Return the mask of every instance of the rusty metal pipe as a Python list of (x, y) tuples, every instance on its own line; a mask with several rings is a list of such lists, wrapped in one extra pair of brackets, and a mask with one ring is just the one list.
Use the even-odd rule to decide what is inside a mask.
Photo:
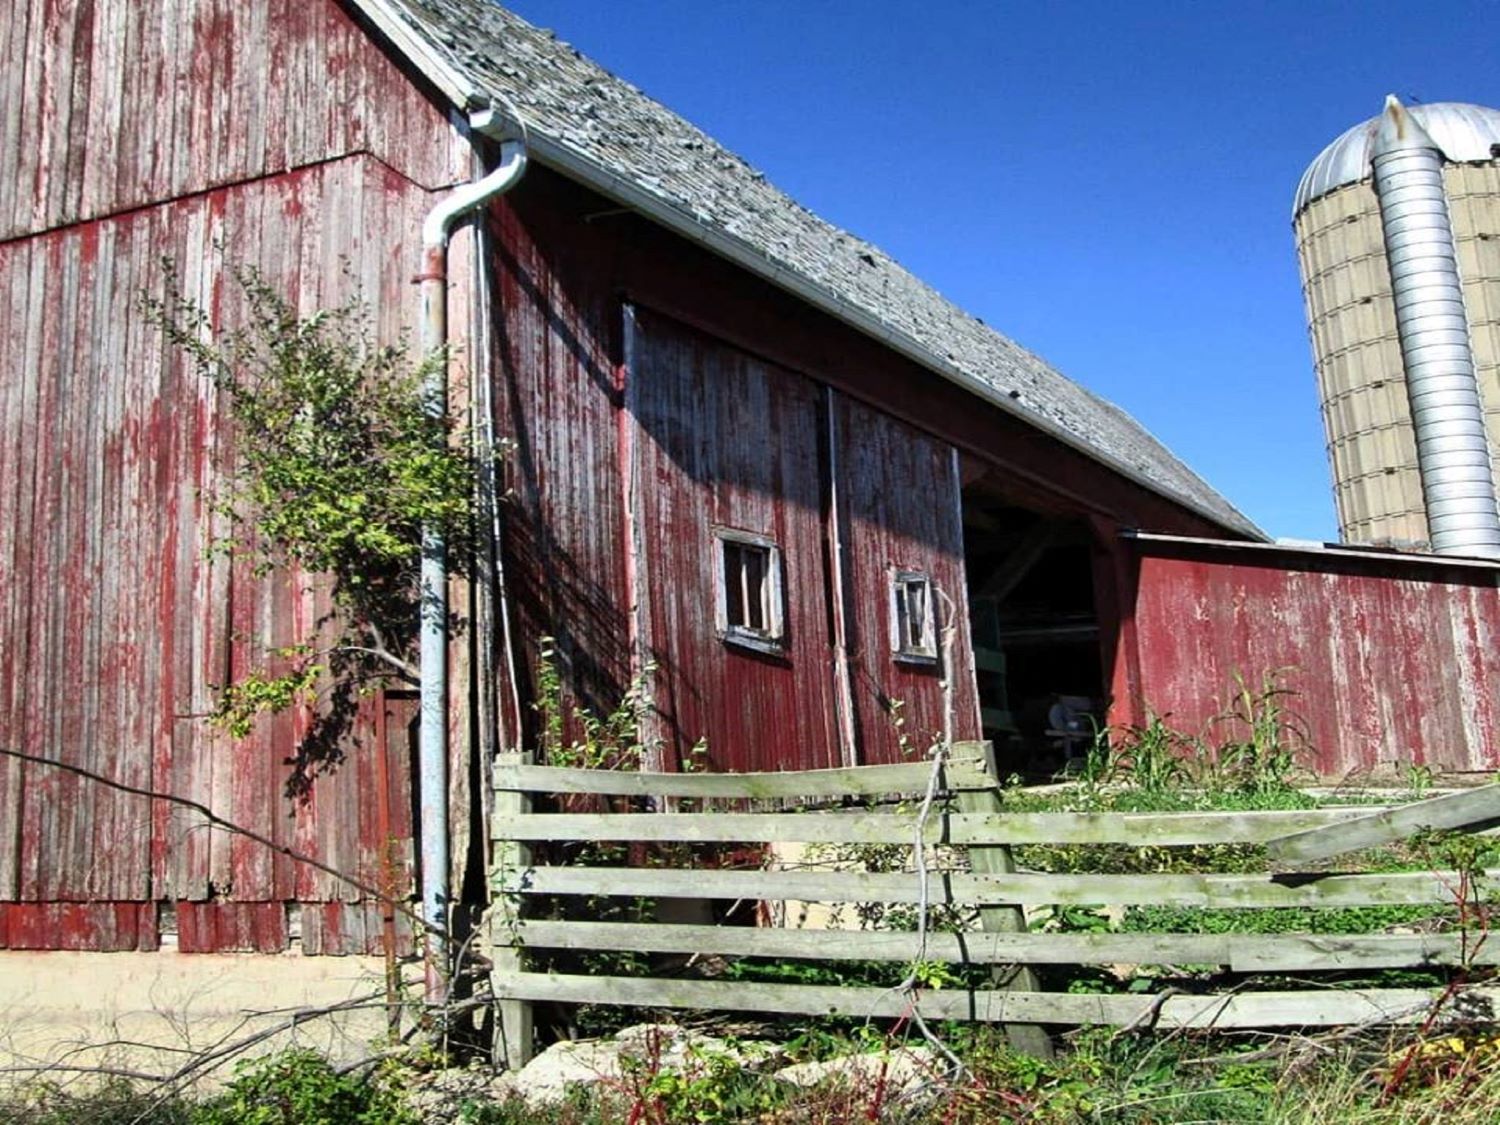
[[(448, 871), (450, 865), (447, 752), (447, 587), (446, 542), (440, 528), (429, 523), (422, 528), (419, 609), (420, 709), (419, 718), (419, 822), (427, 1000), (433, 1004), (446, 1000), (450, 965)], [(420, 348), (426, 368), (422, 390), (424, 405), (431, 417), (442, 418), (447, 414), (447, 247), (456, 221), (511, 189), (526, 171), (527, 151), (522, 141), (508, 140), (501, 143), (499, 164), (483, 178), (454, 190), (431, 210), (422, 227), (422, 270), (416, 277), (421, 303)]]

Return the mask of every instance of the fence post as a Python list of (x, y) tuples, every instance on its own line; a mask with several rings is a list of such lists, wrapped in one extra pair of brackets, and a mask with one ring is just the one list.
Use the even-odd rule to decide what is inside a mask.
[[(489, 931), (492, 957), (492, 979), (497, 987), (506, 974), (517, 973), (523, 969), (523, 953), (519, 941), (520, 899), (506, 894), (501, 888), (512, 881), (512, 877), (530, 865), (530, 850), (525, 844), (506, 838), (510, 819), (530, 811), (530, 797), (521, 791), (497, 788), (494, 793), (491, 833), (494, 845), (491, 881), (493, 892)], [(531, 1058), (533, 1047), (533, 1023), (532, 1002), (524, 1000), (499, 1000), (496, 1005), (495, 1051), (508, 1070), (519, 1070)], [(529, 762), (529, 755), (522, 753), (503, 753), (496, 756), (496, 765), (520, 765)]]
[[(951, 785), (957, 790), (956, 799), (960, 811), (968, 813), (998, 813), (1002, 809), (993, 744), (989, 742), (955, 742), (947, 775)], [(1041, 1025), (1005, 1023), (1004, 1027), (1010, 1045), (1016, 1050), (1038, 1058), (1052, 1058), (1053, 1052), (1050, 1037)], [(972, 871), (977, 874), (1010, 874), (1017, 870), (1010, 847), (1005, 845), (972, 846), (968, 849)], [(979, 910), (982, 931), (990, 932), (1025, 932), (1027, 927), (1023, 908), (1019, 905), (982, 906)], [(1040, 991), (1036, 970), (1026, 965), (995, 968), (991, 979), (1003, 991)]]

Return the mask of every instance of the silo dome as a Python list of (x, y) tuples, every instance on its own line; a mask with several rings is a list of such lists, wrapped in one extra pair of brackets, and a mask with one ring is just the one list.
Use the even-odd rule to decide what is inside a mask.
[[(1442, 102), (1405, 107), (1406, 112), (1426, 131), (1450, 163), (1489, 161), (1496, 155), (1491, 146), (1500, 145), (1500, 110), (1467, 103)], [(1347, 130), (1325, 148), (1311, 163), (1301, 178), (1296, 191), (1293, 212), (1294, 218), (1311, 202), (1340, 187), (1370, 179), (1374, 140), (1381, 117), (1377, 115)]]
[(1500, 479), (1500, 110), (1456, 101), (1404, 107), (1392, 96), (1384, 112), (1343, 132), (1313, 160), (1296, 188), (1293, 224), (1342, 540), (1448, 553), (1500, 557), (1500, 514), (1494, 482)]

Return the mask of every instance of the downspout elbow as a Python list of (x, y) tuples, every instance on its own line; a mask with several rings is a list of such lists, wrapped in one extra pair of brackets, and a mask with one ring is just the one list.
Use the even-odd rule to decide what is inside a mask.
[(453, 226), (462, 216), (510, 190), (524, 175), (528, 161), (528, 153), (524, 143), (518, 140), (508, 140), (501, 143), (500, 159), (495, 168), (479, 180), (456, 188), (434, 206), (423, 223), (422, 236), (424, 250), (446, 250)]

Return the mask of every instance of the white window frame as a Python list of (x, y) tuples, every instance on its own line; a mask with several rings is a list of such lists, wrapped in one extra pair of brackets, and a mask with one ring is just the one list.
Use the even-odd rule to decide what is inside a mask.
[[(895, 660), (916, 663), (935, 664), (939, 659), (935, 606), (935, 585), (930, 574), (915, 570), (892, 568), (890, 572), (889, 603), (891, 648)], [(920, 624), (921, 638), (914, 637), (910, 628), (908, 589), (914, 583), (921, 583), (925, 588)]]
[[(715, 616), (717, 633), (724, 642), (760, 652), (781, 655), (785, 650), (785, 620), (782, 575), (782, 552), (776, 541), (770, 537), (738, 529), (717, 526), (711, 529), (713, 537)], [(726, 568), (726, 548), (729, 544), (761, 550), (766, 553), (766, 574), (761, 593), (762, 618), (766, 627), (758, 629), (738, 624), (730, 625)]]

